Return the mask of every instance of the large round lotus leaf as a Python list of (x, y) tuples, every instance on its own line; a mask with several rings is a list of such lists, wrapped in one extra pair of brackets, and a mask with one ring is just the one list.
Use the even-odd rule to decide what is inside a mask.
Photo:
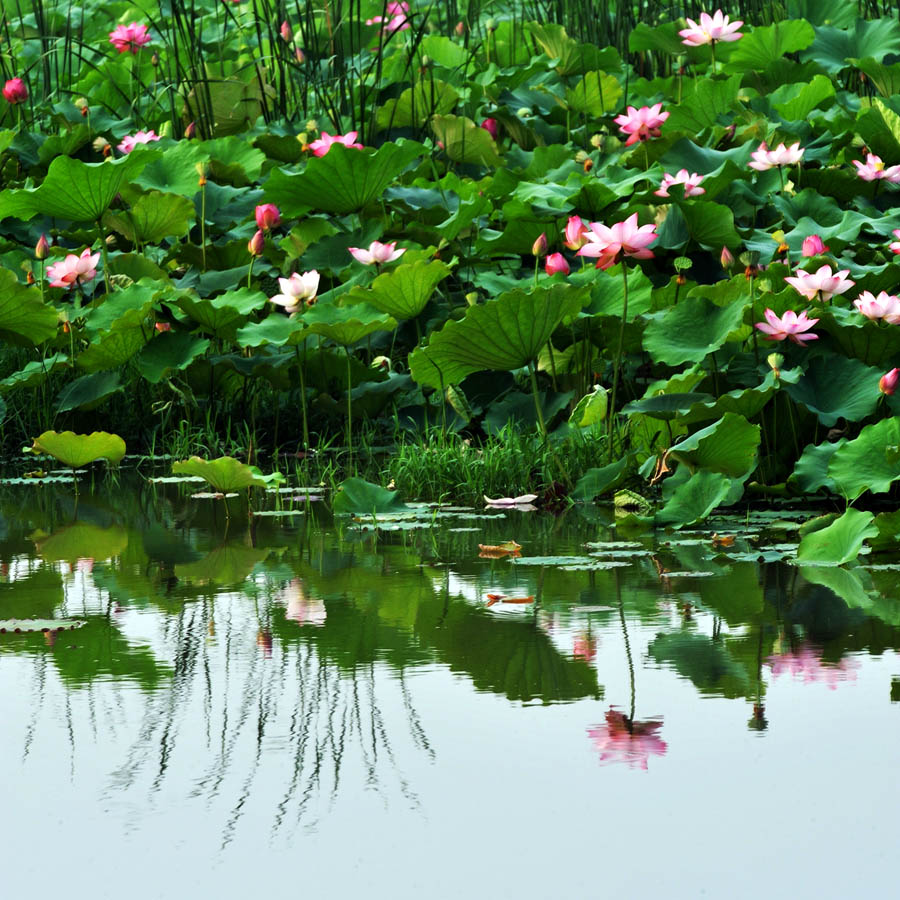
[(236, 342), (239, 347), (259, 347), (268, 345), (279, 346), (287, 345), (294, 346), (301, 344), (313, 334), (308, 328), (301, 316), (286, 316), (277, 312), (273, 312), (260, 322), (252, 322), (238, 329), (236, 333)]
[(97, 407), (104, 399), (122, 388), (118, 371), (102, 371), (79, 377), (67, 383), (60, 391), (55, 400), (55, 408), (57, 412), (64, 412), (76, 409), (83, 409), (88, 410)]
[(107, 212), (104, 218), (104, 224), (122, 234), (130, 241), (137, 241), (141, 243), (156, 242), (168, 237), (181, 237), (188, 232), (195, 218), (195, 208), (191, 201), (176, 194), (152, 191), (139, 197), (127, 212), (119, 213)]
[(745, 309), (749, 306), (749, 294), (746, 300), (734, 302), (722, 308), (701, 297), (688, 297), (666, 310), (651, 316), (643, 337), (643, 346), (655, 362), (662, 362), (671, 366), (677, 366), (687, 362), (700, 362), (708, 355), (724, 345), (729, 335), (742, 326)]
[(627, 404), (622, 411), (627, 414), (640, 413), (656, 419), (671, 420), (685, 414), (696, 404), (715, 400), (714, 396), (704, 393), (667, 393), (641, 399)]
[(727, 412), (720, 420), (696, 432), (673, 446), (670, 454), (673, 459), (688, 465), (693, 469), (700, 468), (722, 473), (731, 477), (741, 479), (750, 474), (756, 466), (756, 455), (760, 440), (760, 427), (746, 421), (742, 416)]
[(357, 477), (352, 477), (343, 481), (333, 499), (333, 512), (338, 513), (356, 513), (367, 515), (378, 513), (401, 511), (407, 508), (396, 491), (391, 491)]
[(254, 486), (266, 487), (273, 483), (284, 480), (283, 476), (277, 472), (264, 477), (257, 467), (247, 465), (232, 457), (227, 456), (208, 461), (193, 455), (190, 459), (175, 462), (172, 467), (173, 474), (193, 475), (202, 478), (221, 494)]
[(488, 131), (480, 127), (467, 117), (451, 115), (439, 115), (432, 118), (431, 125), (437, 140), (441, 142), (448, 157), (455, 162), (489, 166), (500, 166), (504, 163), (498, 153), (496, 144)]
[(889, 491), (894, 481), (900, 478), (900, 420), (894, 417), (864, 427), (856, 438), (843, 444), (835, 450), (828, 467), (828, 476), (834, 483), (834, 489), (851, 501), (868, 490), (874, 493), (883, 493)]
[(691, 475), (689, 479), (679, 485), (663, 508), (657, 512), (655, 520), (658, 525), (680, 527), (704, 520), (717, 507), (725, 501), (733, 487), (733, 480), (720, 472), (703, 469)]
[(45, 382), (49, 376), (58, 370), (69, 366), (69, 357), (64, 353), (57, 353), (43, 360), (34, 360), (26, 364), (23, 368), (0, 381), (0, 396), (10, 391), (22, 388), (34, 387)]
[(179, 308), (189, 315), (203, 330), (222, 338), (231, 339), (239, 326), (255, 311), (262, 308), (268, 302), (264, 293), (243, 287), (211, 298), (202, 298), (186, 293), (179, 296), (176, 301)]
[(785, 383), (783, 387), (795, 402), (801, 403), (818, 416), (820, 423), (827, 427), (834, 426), (840, 417), (852, 422), (857, 422), (873, 413), (880, 397), (878, 386), (882, 371), (868, 366), (858, 360), (832, 354), (826, 357), (818, 357), (809, 362), (805, 374), (795, 383)]
[(14, 273), (6, 269), (0, 269), (0, 339), (24, 340), (34, 344), (38, 344), (55, 336), (58, 328), (58, 315), (51, 305), (42, 302), (39, 293), (34, 289), (20, 284)]
[(400, 265), (393, 269), (378, 276), (373, 282), (369, 291), (361, 291), (359, 295), (379, 310), (399, 320), (409, 320), (420, 314), (431, 297), (438, 283), (449, 275), (451, 269), (441, 261), (418, 260), (414, 263)]
[(400, 143), (385, 143), (377, 151), (353, 149), (334, 143), (324, 156), (310, 159), (305, 170), (299, 174), (289, 174), (282, 170), (275, 170), (265, 182), (265, 200), (278, 204), (283, 214), (290, 216), (299, 215), (311, 209), (341, 214), (357, 211), (379, 198), (387, 187), (412, 161), (425, 152), (424, 145), (411, 141)]
[(588, 428), (603, 421), (606, 417), (608, 406), (608, 393), (603, 387), (598, 385), (592, 392), (584, 396), (578, 403), (569, 418), (569, 424), (579, 428)]
[(535, 360), (555, 329), (565, 320), (576, 315), (588, 300), (588, 287), (576, 288), (562, 283), (529, 291), (515, 290), (502, 294), (498, 299), (469, 309), (462, 321), (450, 321), (439, 331), (432, 335), (427, 346), (415, 350), (409, 357), (411, 375), (417, 383), (437, 388), (458, 383), (472, 373), (485, 370), (503, 371), (517, 369)]
[(352, 346), (374, 332), (393, 330), (397, 324), (396, 320), (381, 311), (362, 303), (346, 307), (339, 307), (326, 302), (315, 306), (304, 314), (303, 319), (312, 334), (318, 334), (345, 347)]
[(124, 440), (117, 435), (105, 432), (94, 432), (90, 434), (77, 434), (70, 431), (61, 432), (47, 431), (34, 439), (32, 451), (51, 455), (66, 466), (77, 468), (100, 459), (107, 459), (110, 463), (117, 464), (125, 456), (126, 448)]
[(874, 517), (872, 513), (851, 508), (831, 524), (824, 528), (807, 534), (801, 539), (797, 555), (797, 562), (807, 564), (837, 566), (855, 559), (861, 551), (865, 540), (878, 536), (878, 529), (873, 523)]
[(143, 378), (152, 383), (157, 384), (174, 371), (182, 371), (195, 359), (203, 355), (211, 345), (209, 340), (184, 332), (169, 331), (161, 334), (149, 342), (138, 355), (135, 361), (136, 366)]

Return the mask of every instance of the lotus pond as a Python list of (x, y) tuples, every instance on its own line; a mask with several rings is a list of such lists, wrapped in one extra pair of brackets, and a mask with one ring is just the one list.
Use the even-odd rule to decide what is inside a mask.
[(872, 554), (850, 569), (796, 564), (799, 511), (782, 508), (711, 521), (702, 529), (635, 537), (618, 526), (613, 508), (575, 507), (557, 516), (521, 508), (413, 508), (372, 517), (335, 516), (313, 490), (285, 484), (246, 504), (191, 497), (199, 485), (166, 477), (154, 484), (127, 471), (91, 484), (6, 485), (0, 491), (0, 705), (4, 725), (0, 760), (8, 785), (0, 828), (9, 896), (31, 896), (53, 867), (72, 895), (119, 896), (122, 888), (100, 870), (127, 873), (129, 897), (240, 896), (286, 883), (340, 897), (556, 896), (575, 890), (594, 896), (641, 886), (673, 896), (847, 896), (860, 881), (886, 892), (895, 876), (892, 812), (900, 798), (896, 769), (900, 722), (900, 619), (896, 556)]

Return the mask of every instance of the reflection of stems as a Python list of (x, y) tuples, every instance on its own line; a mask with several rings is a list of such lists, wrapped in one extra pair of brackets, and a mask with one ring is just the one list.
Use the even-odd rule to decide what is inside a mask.
[(612, 432), (616, 411), (616, 401), (620, 370), (621, 359), (623, 351), (625, 326), (627, 315), (628, 293), (627, 270), (623, 259), (621, 263), (623, 279), (623, 306), (622, 317), (620, 325), (616, 355), (613, 362), (613, 379), (607, 423), (608, 447), (609, 460), (611, 463), (613, 454), (612, 439)]
[(616, 584), (618, 605), (630, 677), (630, 713), (628, 723), (629, 730), (631, 729), (635, 714), (636, 691), (635, 690), (635, 676), (633, 662), (624, 613), (624, 609), (621, 591), (621, 586), (618, 573), (616, 573)]

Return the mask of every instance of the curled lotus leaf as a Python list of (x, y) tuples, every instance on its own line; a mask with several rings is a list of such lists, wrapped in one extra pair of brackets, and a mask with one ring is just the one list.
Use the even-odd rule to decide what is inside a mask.
[(77, 468), (100, 459), (104, 459), (113, 464), (118, 464), (127, 452), (124, 440), (118, 435), (105, 432), (95, 432), (88, 434), (77, 434), (70, 431), (59, 432), (53, 431), (46, 431), (33, 440), (32, 452), (48, 454), (66, 466)]
[(284, 476), (279, 472), (275, 472), (265, 477), (258, 467), (247, 465), (232, 457), (226, 456), (211, 460), (205, 460), (195, 455), (191, 459), (174, 462), (172, 468), (172, 474), (198, 476), (212, 486), (217, 492), (225, 493), (255, 486), (265, 487), (284, 481)]

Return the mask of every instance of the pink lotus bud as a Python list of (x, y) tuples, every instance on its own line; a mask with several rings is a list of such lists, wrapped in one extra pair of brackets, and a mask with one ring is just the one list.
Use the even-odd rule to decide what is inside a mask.
[(22, 79), (18, 77), (14, 77), (6, 82), (2, 90), (3, 97), (9, 103), (14, 105), (24, 102), (28, 96), (28, 90)]
[(465, 33), (466, 27), (464, 22), (460, 21), (455, 25), (455, 33), (458, 37), (462, 37)]
[(549, 276), (560, 272), (567, 276), (570, 272), (570, 267), (564, 256), (561, 253), (557, 252), (547, 256), (545, 264), (545, 270)]
[(35, 249), (35, 255), (36, 259), (41, 260), (45, 259), (48, 254), (50, 245), (45, 235), (43, 233), (37, 242)]
[(723, 269), (730, 270), (735, 261), (734, 256), (726, 246), (723, 246), (720, 256), (720, 263)]
[(189, 140), (194, 138), (196, 131), (196, 126), (194, 120), (187, 125), (184, 133), (184, 137)]
[(162, 321), (155, 322), (155, 330), (158, 332), (166, 332), (171, 331), (171, 323)]
[(894, 394), (900, 380), (900, 369), (894, 368), (884, 375), (879, 379), (879, 389), (882, 394), (889, 396)]
[(280, 224), (280, 212), (277, 206), (273, 204), (265, 204), (256, 206), (255, 211), (255, 218), (258, 228), (263, 231), (267, 231)]
[(301, 64), (304, 63), (306, 58), (304, 53), (301, 48), (297, 47), (295, 51), (295, 57), (297, 62)]
[(293, 37), (293, 33), (291, 25), (286, 20), (281, 23), (280, 30), (280, 35), (285, 42), (290, 43)]
[(494, 118), (486, 118), (481, 122), (480, 127), (486, 130), (495, 141), (498, 137), (498, 121)]
[(257, 230), (248, 243), (248, 250), (252, 257), (256, 257), (262, 254), (264, 247), (264, 235), (262, 230)]
[(825, 253), (830, 248), (824, 244), (818, 235), (812, 235), (804, 239), (801, 252), (804, 257), (813, 257)]
[(532, 256), (539, 257), (546, 255), (548, 247), (547, 237), (545, 233), (542, 233), (534, 242), (532, 248)]

